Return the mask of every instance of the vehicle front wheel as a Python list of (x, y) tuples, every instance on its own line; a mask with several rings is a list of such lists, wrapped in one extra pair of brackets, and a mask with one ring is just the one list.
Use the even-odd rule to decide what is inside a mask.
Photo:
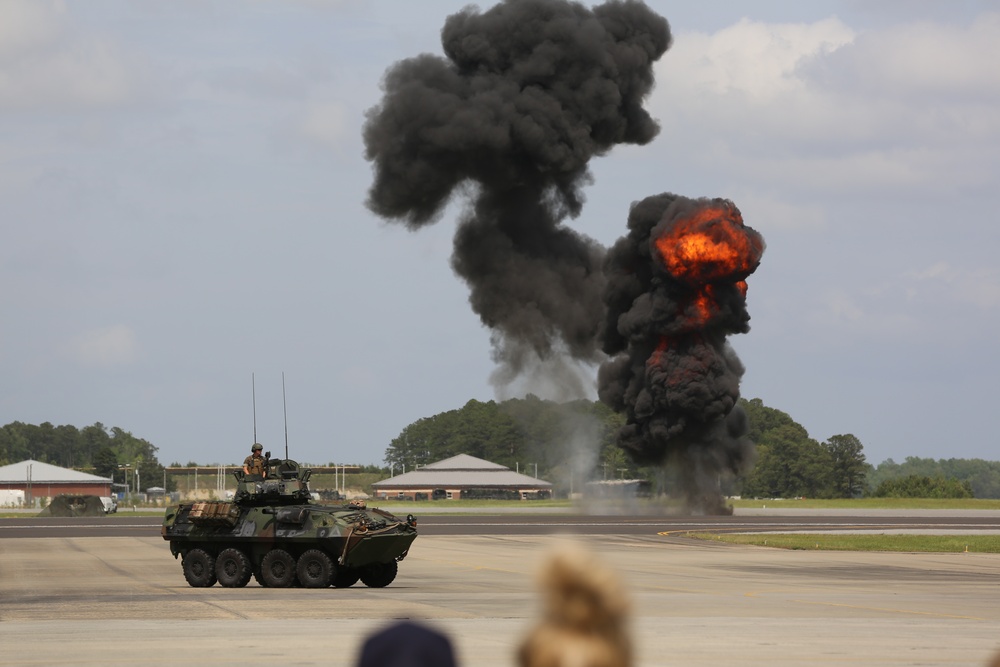
[(384, 587), (393, 581), (396, 576), (399, 567), (395, 561), (391, 561), (386, 563), (375, 563), (367, 566), (361, 569), (360, 576), (361, 581), (368, 587)]
[(183, 558), (182, 567), (185, 578), (191, 587), (211, 587), (216, 583), (215, 559), (211, 554), (200, 548), (196, 548), (189, 551)]
[(271, 549), (264, 557), (261, 564), (261, 579), (264, 585), (268, 587), (281, 588), (293, 586), (296, 582), (296, 559), (284, 549)]
[(252, 569), (249, 559), (241, 550), (234, 548), (226, 548), (216, 557), (216, 572), (218, 583), (224, 587), (245, 587), (252, 575)]
[(332, 561), (326, 553), (317, 549), (309, 549), (298, 558), (297, 571), (298, 579), (302, 586), (308, 588), (323, 588), (329, 586), (334, 575), (334, 566)]

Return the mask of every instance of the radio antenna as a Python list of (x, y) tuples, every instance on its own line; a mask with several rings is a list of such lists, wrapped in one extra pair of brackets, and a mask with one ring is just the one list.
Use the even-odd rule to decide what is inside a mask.
[(253, 443), (256, 444), (257, 442), (256, 417), (255, 396), (255, 382), (254, 373), (252, 373), (252, 390), (253, 412)]
[(284, 419), (285, 435), (285, 458), (288, 459), (288, 440), (287, 417), (287, 405), (285, 397), (285, 387), (284, 372), (282, 372), (282, 382), (283, 404)]

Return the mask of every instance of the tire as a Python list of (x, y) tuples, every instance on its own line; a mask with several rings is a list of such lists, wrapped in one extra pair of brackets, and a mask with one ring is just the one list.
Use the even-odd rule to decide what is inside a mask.
[(249, 559), (241, 550), (234, 548), (228, 548), (221, 551), (216, 559), (215, 570), (218, 583), (222, 586), (236, 588), (246, 586), (252, 575), (252, 569)]
[(294, 586), (296, 582), (296, 559), (284, 549), (273, 549), (264, 556), (261, 565), (261, 580), (266, 587), (282, 588)]
[(317, 549), (309, 549), (299, 557), (297, 565), (297, 574), (300, 584), (307, 588), (323, 588), (329, 586), (334, 576), (335, 569), (332, 561), (328, 555)]
[(399, 567), (395, 561), (391, 561), (387, 563), (375, 563), (362, 568), (360, 575), (360, 579), (366, 586), (377, 588), (385, 587), (395, 579)]
[(338, 567), (334, 576), (332, 584), (334, 587), (339, 588), (349, 587), (353, 585), (359, 580), (360, 576), (359, 571), (353, 568)]
[(215, 559), (211, 554), (200, 548), (194, 548), (184, 555), (182, 562), (183, 571), (185, 578), (191, 587), (211, 587), (216, 583)]

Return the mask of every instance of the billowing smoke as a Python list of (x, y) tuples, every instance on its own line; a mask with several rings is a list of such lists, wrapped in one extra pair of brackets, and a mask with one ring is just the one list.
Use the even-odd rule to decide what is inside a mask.
[(472, 200), (460, 221), (454, 243), (452, 267), (469, 285), (471, 306), (493, 333), (494, 357), (499, 366), (493, 380), (501, 386), (542, 363), (553, 369), (553, 360), (570, 358), (589, 364), (602, 360), (598, 338), (603, 317), (603, 246), (563, 225), (582, 211), (583, 189), (591, 180), (587, 161), (621, 143), (646, 144), (660, 129), (641, 104), (653, 88), (653, 64), (672, 42), (667, 22), (639, 1), (609, 1), (592, 9), (562, 0), (507, 0), (483, 12), (471, 6), (447, 18), (441, 35), (446, 58), (425, 54), (398, 62), (385, 74), (383, 102), (368, 112), (364, 132), (367, 159), (373, 162), (374, 178), (367, 204), (373, 212), (417, 229), (438, 219), (455, 191)]
[(601, 400), (626, 414), (627, 421), (619, 436), (620, 445), (639, 463), (676, 465), (682, 472), (679, 477), (690, 509), (712, 513), (726, 512), (720, 490), (720, 477), (739, 473), (750, 464), (754, 447), (747, 437), (747, 418), (737, 403), (743, 367), (725, 337), (749, 331), (745, 279), (758, 267), (764, 248), (762, 236), (744, 224), (740, 212), (730, 200), (690, 199), (667, 193), (646, 198), (632, 207), (628, 220), (629, 234), (619, 239), (608, 253), (605, 266), (607, 307), (602, 349), (612, 357), (599, 368), (599, 393)]
[[(600, 399), (628, 416), (619, 443), (638, 463), (677, 464), (689, 505), (707, 512), (721, 511), (720, 475), (745, 469), (752, 455), (745, 417), (736, 405), (743, 368), (725, 337), (748, 330), (744, 280), (759, 263), (764, 246), (761, 236), (743, 224), (739, 211), (726, 200), (694, 200), (667, 194), (647, 198), (631, 209), (628, 234), (609, 251), (563, 224), (581, 212), (584, 186), (591, 182), (588, 161), (622, 143), (647, 144), (660, 129), (641, 105), (653, 87), (653, 65), (672, 41), (667, 21), (640, 2), (612, 0), (591, 9), (563, 0), (506, 0), (483, 13), (473, 6), (447, 18), (441, 35), (445, 57), (425, 54), (396, 63), (385, 74), (383, 101), (368, 111), (363, 140), (375, 174), (367, 204), (372, 211), (415, 230), (436, 221), (456, 192), (469, 199), (456, 233), (451, 266), (469, 285), (471, 306), (492, 332), (498, 390), (520, 376), (542, 373), (563, 386), (576, 363), (603, 363), (599, 373)], [(583, 385), (563, 395), (583, 395)]]

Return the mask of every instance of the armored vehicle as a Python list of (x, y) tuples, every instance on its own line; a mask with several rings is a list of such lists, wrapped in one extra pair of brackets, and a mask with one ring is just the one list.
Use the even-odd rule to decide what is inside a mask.
[(232, 501), (206, 501), (171, 506), (166, 510), (161, 532), (175, 558), (180, 557), (185, 578), (192, 587), (208, 587), (218, 583), (226, 587), (244, 587), (252, 577), (263, 587), (347, 587), (360, 580), (369, 587), (385, 587), (395, 579), (399, 560), (403, 560), (417, 534), (415, 519), (410, 515), (403, 521), (390, 513), (356, 501), (335, 505), (314, 504), (307, 484), (312, 471), (304, 469), (291, 459), (273, 460), (267, 454), (264, 475), (245, 475), (242, 469), (235, 472), (238, 486)]

